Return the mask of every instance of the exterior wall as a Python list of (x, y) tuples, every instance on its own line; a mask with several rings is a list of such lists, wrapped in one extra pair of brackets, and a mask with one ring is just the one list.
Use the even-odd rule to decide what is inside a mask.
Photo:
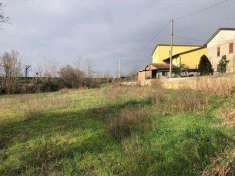
[[(207, 45), (208, 51), (207, 55), (212, 64), (215, 71), (217, 71), (217, 66), (222, 56), (226, 55), (227, 59), (229, 61), (227, 69), (227, 72), (234, 72), (235, 70), (235, 31), (220, 31)], [(234, 43), (234, 50), (233, 54), (230, 54), (229, 51), (229, 45), (230, 43)], [(221, 56), (217, 57), (217, 48), (220, 47), (220, 55)]]
[(180, 55), (180, 56), (173, 60), (173, 64), (179, 67), (182, 65), (184, 65), (186, 68), (191, 69), (198, 69), (198, 67), (200, 60), (203, 55), (207, 55), (207, 50), (206, 48), (202, 48), (202, 49), (188, 53)]
[(138, 81), (143, 81), (147, 79), (151, 79), (152, 75), (152, 72), (150, 71), (141, 71), (139, 72), (138, 73)]
[[(171, 47), (167, 45), (159, 45), (155, 50), (152, 57), (152, 63), (164, 63), (164, 60), (168, 58), (169, 57), (170, 49)], [(192, 50), (201, 47), (199, 46), (174, 46), (173, 49), (173, 55), (174, 55), (184, 52)]]
[(138, 72), (138, 84), (142, 86), (147, 85), (149, 84), (149, 80), (150, 80), (152, 76), (152, 72), (150, 71), (140, 71), (142, 72)]
[(144, 81), (145, 79), (145, 72), (143, 70), (142, 72), (138, 72), (138, 81)]

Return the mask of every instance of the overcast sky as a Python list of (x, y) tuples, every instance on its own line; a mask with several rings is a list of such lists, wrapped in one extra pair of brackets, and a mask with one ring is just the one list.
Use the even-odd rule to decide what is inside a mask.
[[(229, 0), (222, 4), (206, 10), (200, 10), (223, 0), (2, 0), (6, 5), (4, 9), (6, 15), (10, 16), (10, 24), (1, 25), (0, 34), (0, 53), (14, 49), (20, 52), (23, 64), (32, 64), (35, 71), (38, 65), (52, 64), (59, 65), (80, 63), (85, 70), (85, 63), (89, 62), (93, 70), (105, 73), (116, 73), (117, 69), (118, 59), (121, 59), (122, 72), (127, 72), (139, 69), (145, 65), (151, 63), (151, 56), (154, 46), (158, 43), (169, 43), (170, 39), (170, 25), (166, 25), (172, 17), (180, 17), (175, 22), (176, 27), (175, 30), (177, 43), (203, 44), (219, 27), (235, 27), (235, 0)], [(159, 31), (162, 31), (159, 36)]]

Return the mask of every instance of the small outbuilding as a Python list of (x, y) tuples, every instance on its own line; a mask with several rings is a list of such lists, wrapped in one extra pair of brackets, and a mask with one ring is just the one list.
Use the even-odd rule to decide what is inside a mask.
[[(145, 69), (138, 72), (138, 81), (142, 81), (154, 79), (162, 77), (168, 77), (169, 75), (170, 65), (165, 63), (160, 63), (162, 64), (150, 64), (145, 67)], [(174, 72), (179, 68), (174, 65), (172, 65), (173, 72)]]

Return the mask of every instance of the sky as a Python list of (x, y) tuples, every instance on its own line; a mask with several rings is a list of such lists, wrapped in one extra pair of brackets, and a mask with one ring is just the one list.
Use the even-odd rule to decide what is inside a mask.
[(101, 74), (117, 74), (119, 58), (121, 65), (121, 73), (125, 74), (139, 70), (151, 62), (151, 56), (156, 43), (170, 43), (170, 19), (175, 18), (175, 43), (180, 44), (204, 44), (211, 35), (220, 27), (235, 27), (235, 0), (228, 0), (219, 5), (214, 5), (224, 0), (1, 0), (5, 5), (3, 10), (6, 15), (10, 17), (9, 24), (1, 24), (0, 31), (0, 55), (6, 51), (17, 50), (20, 54), (22, 64), (32, 65), (32, 72), (35, 72), (37, 69), (51, 65), (58, 67), (69, 64), (79, 66), (85, 71), (88, 65), (95, 72)]

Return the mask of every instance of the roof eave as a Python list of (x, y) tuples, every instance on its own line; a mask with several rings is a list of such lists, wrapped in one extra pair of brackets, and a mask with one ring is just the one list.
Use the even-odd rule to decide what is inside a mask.
[[(176, 44), (172, 46), (178, 46), (192, 47), (202, 47), (205, 45), (198, 45), (194, 44), (196, 45), (192, 44)], [(153, 56), (157, 48), (161, 46), (171, 46), (170, 44), (158, 43), (160, 44), (156, 44), (152, 53), (152, 57)]]
[[(186, 54), (197, 51), (203, 49), (207, 48), (205, 47), (207, 46), (203, 46), (203, 47), (191, 50), (180, 53), (176, 54), (172, 56), (173, 59), (176, 58), (181, 55)], [(170, 58), (169, 57), (164, 60), (162, 61), (166, 62), (169, 61)]]
[(205, 45), (208, 45), (209, 41), (210, 43), (212, 39), (213, 41), (213, 39), (219, 32), (224, 30), (225, 31), (235, 31), (235, 28), (219, 28), (209, 39), (206, 43)]

